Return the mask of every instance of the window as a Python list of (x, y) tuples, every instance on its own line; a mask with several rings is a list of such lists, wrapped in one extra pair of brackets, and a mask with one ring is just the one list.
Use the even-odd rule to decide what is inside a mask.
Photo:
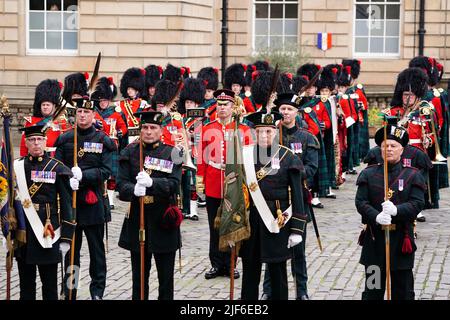
[(27, 54), (73, 54), (77, 53), (78, 45), (78, 0), (27, 0)]
[(254, 40), (253, 46), (255, 50), (271, 48), (283, 48), (292, 45), (296, 45), (298, 40), (298, 0), (254, 0)]
[(400, 52), (400, 12), (401, 0), (355, 0), (354, 33), (354, 52), (356, 56), (376, 57), (380, 56), (385, 57), (391, 56), (398, 57)]

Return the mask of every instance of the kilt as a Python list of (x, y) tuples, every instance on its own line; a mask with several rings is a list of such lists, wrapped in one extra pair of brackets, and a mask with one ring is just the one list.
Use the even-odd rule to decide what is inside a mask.
[(353, 130), (353, 143), (354, 143), (352, 159), (353, 161), (353, 167), (359, 166), (360, 164), (360, 154), (359, 141), (360, 129), (360, 125), (359, 121), (355, 121), (357, 122), (352, 126)]
[(318, 193), (318, 197), (323, 197), (327, 195), (329, 190), (330, 184), (330, 176), (329, 178), (327, 159), (325, 153), (325, 149), (324, 142), (320, 133), (316, 136), (319, 141), (320, 147), (318, 151), (318, 169), (314, 177), (314, 186), (313, 191)]
[(336, 167), (334, 150), (333, 139), (333, 134), (332, 130), (327, 130), (325, 133), (323, 140), (324, 142), (325, 153), (327, 165), (327, 169), (330, 183), (331, 188), (336, 186)]
[(115, 178), (116, 177), (118, 176), (119, 158), (119, 153), (117, 150), (112, 152), (112, 159), (111, 176)]
[(366, 110), (362, 110), (363, 118), (363, 122), (362, 126), (360, 123), (359, 132), (359, 158), (357, 159), (364, 159), (366, 156), (370, 148), (369, 144), (369, 140), (368, 119), (368, 111)]

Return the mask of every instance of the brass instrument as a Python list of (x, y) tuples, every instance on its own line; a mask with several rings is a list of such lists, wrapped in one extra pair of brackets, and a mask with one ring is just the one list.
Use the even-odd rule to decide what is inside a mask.
[[(421, 115), (430, 117), (431, 127), (432, 131), (431, 135), (433, 135), (435, 139), (434, 146), (435, 144), (435, 157), (433, 161), (431, 162), (434, 164), (442, 164), (448, 160), (441, 154), (439, 143), (439, 138), (436, 132), (436, 129), (434, 119), (434, 108), (430, 106), (426, 106), (428, 107), (421, 107), (420, 112)], [(430, 139), (430, 146), (432, 143), (432, 139), (427, 135), (425, 135), (426, 139)], [(422, 130), (424, 130), (423, 127), (422, 125)]]
[(182, 117), (180, 113), (176, 112), (170, 112), (170, 115), (172, 119), (176, 120), (181, 122), (182, 126), (181, 133), (183, 137), (183, 141), (182, 146), (184, 150), (183, 151), (183, 168), (187, 169), (188, 170), (196, 171), (197, 169), (195, 165), (194, 165), (192, 161), (191, 152), (189, 147), (187, 134), (185, 125)]
[(118, 139), (117, 135), (116, 124), (117, 120), (116, 119), (108, 118), (106, 121), (110, 127), (109, 133), (109, 137), (112, 139), (116, 140)]

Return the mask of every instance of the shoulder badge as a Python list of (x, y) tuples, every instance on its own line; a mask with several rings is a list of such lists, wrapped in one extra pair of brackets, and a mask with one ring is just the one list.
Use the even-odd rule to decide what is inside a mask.
[(433, 89), (433, 95), (436, 97), (440, 97), (440, 94), (439, 90), (435, 89)]
[(445, 89), (441, 88), (436, 89), (441, 93), (445, 92), (444, 91), (444, 90)]
[(245, 95), (246, 97), (250, 97), (251, 95), (251, 91), (245, 91)]
[(329, 99), (325, 96), (321, 96), (321, 101), (324, 103)]
[(115, 108), (115, 112), (116, 112), (120, 113), (121, 111), (121, 110), (120, 106), (116, 106)]
[(345, 94), (341, 96), (343, 97), (341, 98), (345, 99), (349, 99), (349, 96), (346, 94)]
[(306, 107), (304, 110), (304, 112), (308, 114), (311, 113), (312, 110), (311, 107)]
[(358, 89), (362, 90), (363, 89), (363, 85), (359, 83), (358, 82), (357, 87)]

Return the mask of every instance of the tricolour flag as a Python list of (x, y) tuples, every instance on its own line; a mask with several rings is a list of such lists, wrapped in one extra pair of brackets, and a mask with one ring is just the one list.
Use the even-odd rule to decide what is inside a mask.
[(332, 48), (332, 34), (330, 33), (325, 33), (321, 32), (323, 33), (318, 33), (318, 38), (317, 47), (322, 50), (325, 51)]

